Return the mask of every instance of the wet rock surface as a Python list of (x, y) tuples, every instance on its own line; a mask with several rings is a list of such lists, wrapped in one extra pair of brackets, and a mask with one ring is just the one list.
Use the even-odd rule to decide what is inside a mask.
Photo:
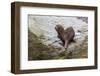
[[(41, 16), (29, 15), (29, 19), (28, 36), (28, 59), (31, 60), (40, 60), (57, 59), (64, 59), (81, 58), (87, 58), (88, 52), (87, 54), (88, 46), (88, 18), (86, 17), (70, 17), (54, 16)], [(57, 24), (61, 24), (64, 28), (65, 29), (71, 26), (71, 28), (72, 26), (75, 32), (74, 42), (72, 42), (69, 44), (67, 49), (63, 49), (65, 48), (61, 45), (62, 43), (62, 41), (57, 37), (57, 33), (55, 29), (55, 27)]]

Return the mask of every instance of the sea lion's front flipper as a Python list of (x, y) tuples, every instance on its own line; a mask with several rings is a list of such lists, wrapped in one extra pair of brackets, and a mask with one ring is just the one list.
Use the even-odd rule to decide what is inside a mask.
[(64, 46), (65, 50), (68, 46), (68, 40), (66, 40)]

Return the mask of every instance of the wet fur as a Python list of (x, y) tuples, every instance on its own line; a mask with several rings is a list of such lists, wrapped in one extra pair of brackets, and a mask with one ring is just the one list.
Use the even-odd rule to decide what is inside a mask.
[(64, 48), (67, 48), (69, 43), (72, 42), (75, 35), (74, 29), (72, 27), (68, 27), (68, 28), (64, 30), (65, 29), (61, 26), (63, 25), (56, 25), (55, 30), (56, 30), (58, 34), (58, 38), (63, 42)]

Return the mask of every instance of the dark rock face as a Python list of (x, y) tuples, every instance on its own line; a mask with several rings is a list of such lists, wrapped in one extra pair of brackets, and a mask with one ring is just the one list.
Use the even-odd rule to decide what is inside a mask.
[(63, 43), (64, 48), (67, 48), (69, 43), (72, 42), (75, 35), (74, 29), (72, 27), (68, 27), (68, 28), (64, 30), (65, 29), (61, 26), (63, 25), (56, 25), (56, 27), (55, 28), (58, 34), (58, 37)]

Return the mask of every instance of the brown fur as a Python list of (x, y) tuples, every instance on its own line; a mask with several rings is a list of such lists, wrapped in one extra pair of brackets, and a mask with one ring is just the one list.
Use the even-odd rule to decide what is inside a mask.
[(73, 41), (73, 39), (75, 35), (74, 29), (72, 27), (68, 27), (68, 28), (64, 30), (65, 29), (61, 26), (63, 25), (56, 25), (56, 27), (55, 28), (58, 34), (58, 38), (63, 42), (64, 48), (67, 48), (69, 43), (72, 41)]

